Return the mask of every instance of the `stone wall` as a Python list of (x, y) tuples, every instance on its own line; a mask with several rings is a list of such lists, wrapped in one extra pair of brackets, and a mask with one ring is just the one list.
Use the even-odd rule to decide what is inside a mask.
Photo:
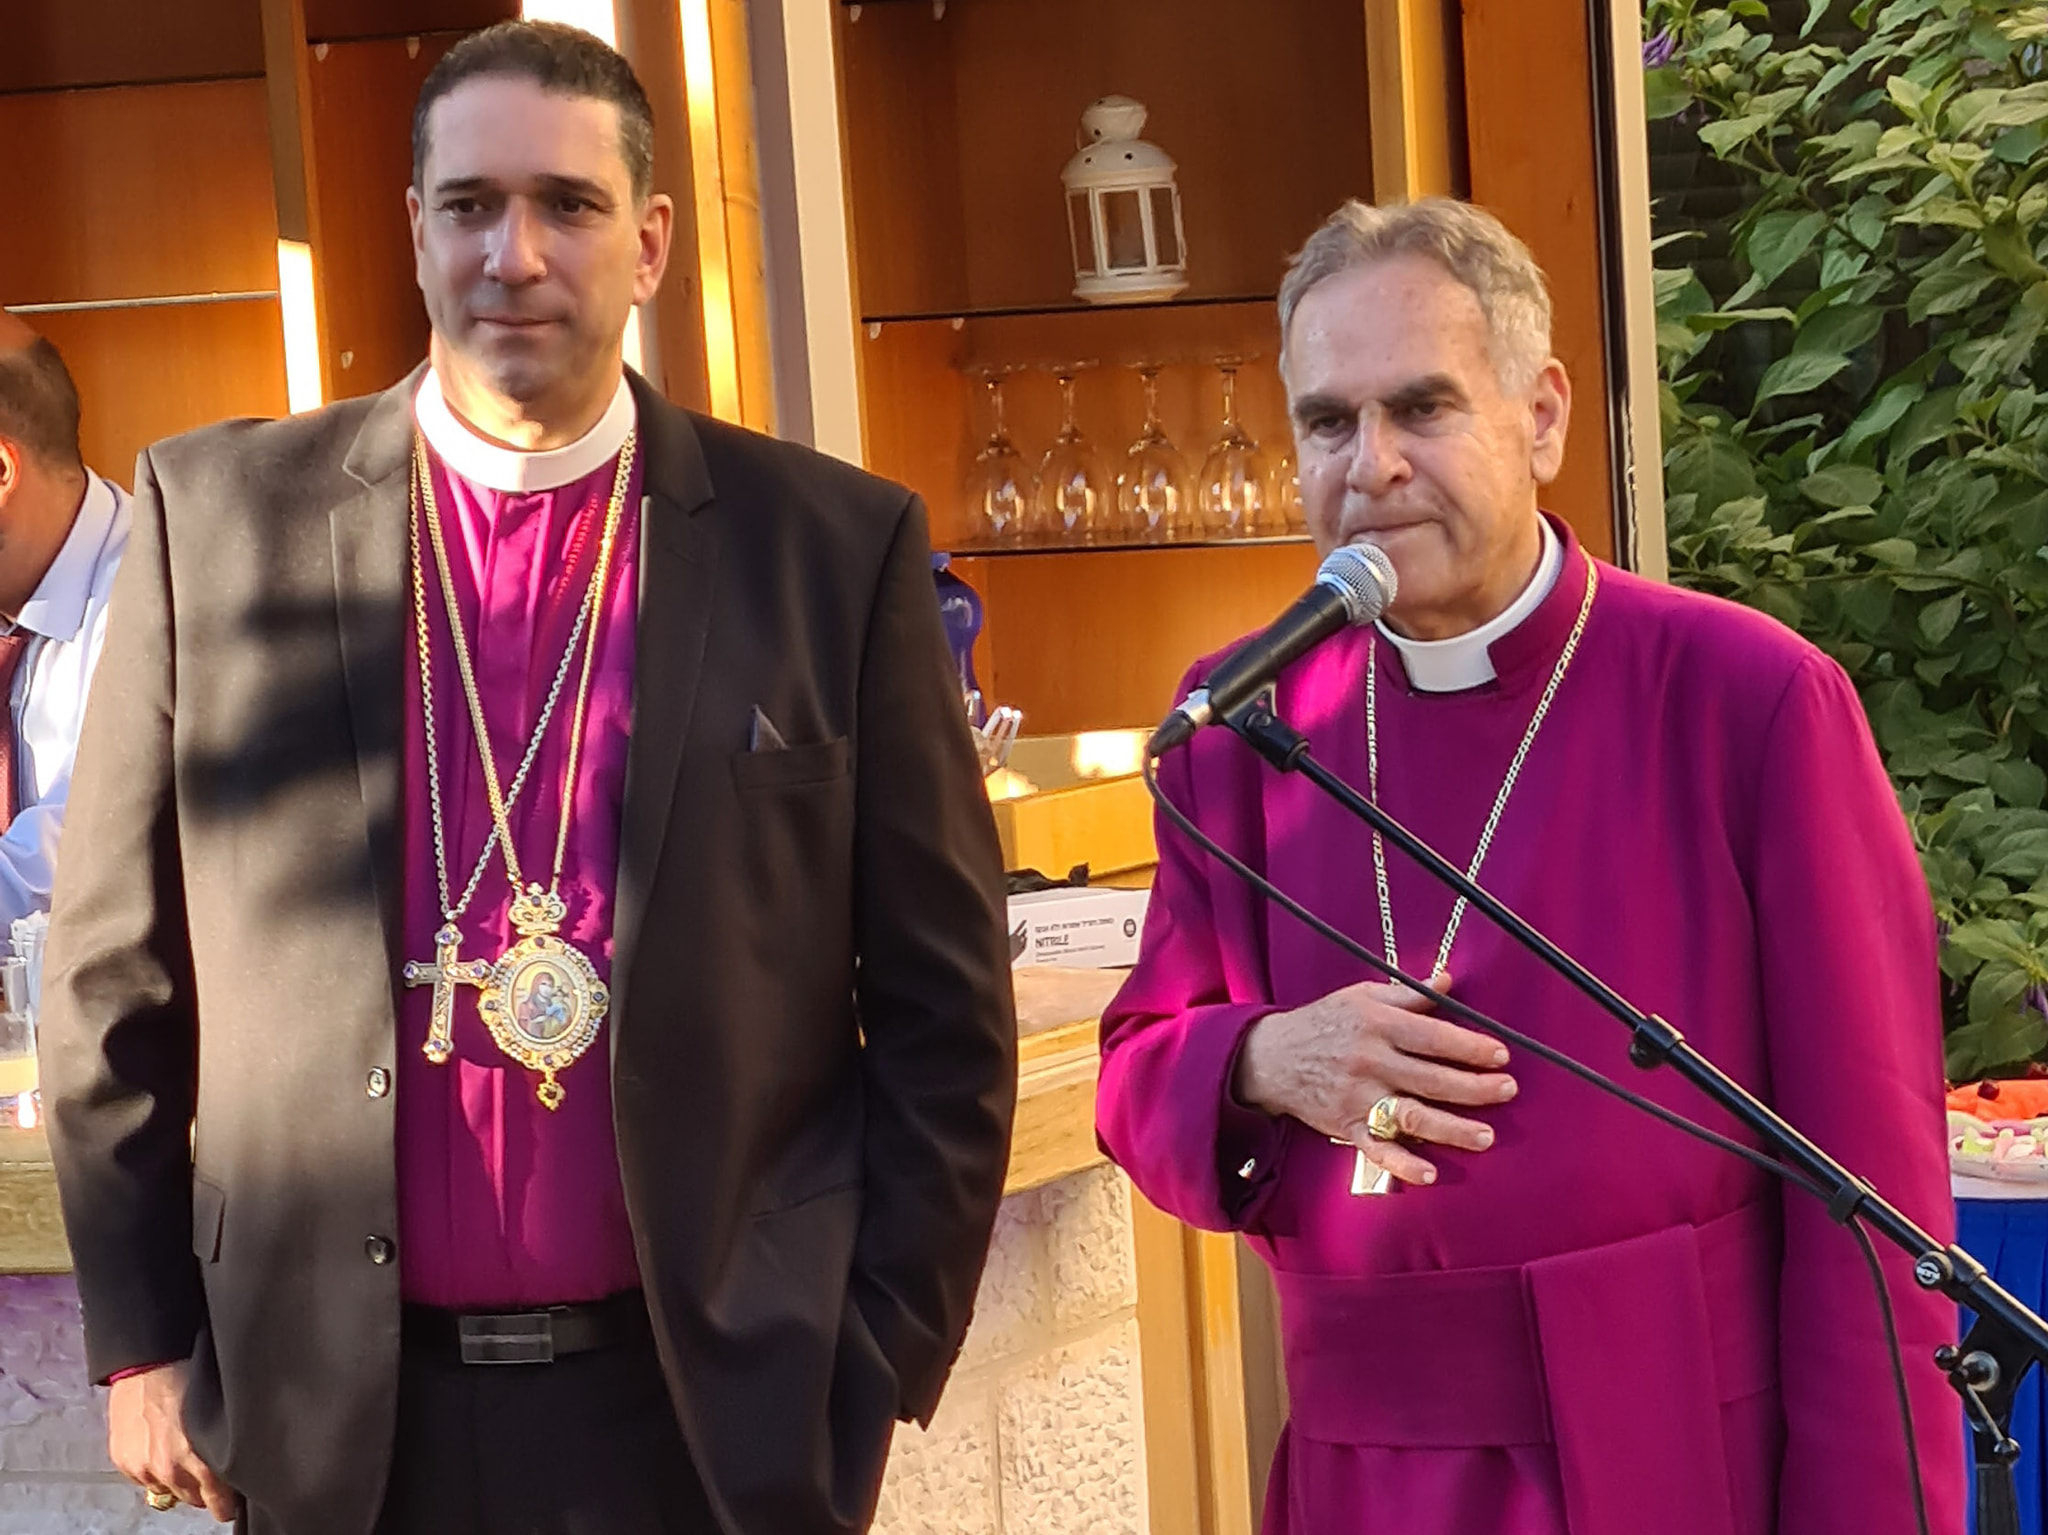
[(75, 1285), (68, 1276), (0, 1276), (0, 1531), (7, 1535), (181, 1535), (222, 1528), (200, 1511), (187, 1508), (163, 1515), (147, 1510), (137, 1490), (114, 1471), (105, 1454), (104, 1394), (86, 1383), (82, 1329)]
[[(1148, 1528), (1142, 1400), (1128, 1185), (1119, 1171), (1100, 1167), (1005, 1200), (967, 1344), (930, 1432), (900, 1425), (876, 1526), (877, 1535), (1144, 1535)], [(87, 1386), (76, 1290), (69, 1276), (0, 1276), (0, 1535), (175, 1535), (219, 1527), (197, 1510), (153, 1514), (105, 1459), (104, 1393)]]
[(967, 1345), (929, 1432), (901, 1424), (882, 1495), (875, 1535), (1145, 1535), (1148, 1526), (1141, 1376), (1128, 1185), (1120, 1171), (1099, 1167), (1004, 1201)]

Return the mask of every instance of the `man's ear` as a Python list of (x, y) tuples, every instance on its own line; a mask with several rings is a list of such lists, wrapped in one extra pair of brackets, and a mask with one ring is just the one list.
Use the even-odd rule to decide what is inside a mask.
[(1563, 466), (1571, 406), (1571, 383), (1563, 364), (1553, 356), (1540, 369), (1530, 391), (1530, 408), (1532, 420), (1531, 476), (1538, 485), (1548, 485), (1555, 481)]
[(674, 226), (674, 208), (672, 199), (666, 194), (655, 193), (650, 195), (639, 211), (638, 225), (639, 249), (634, 282), (633, 303), (643, 304), (653, 297), (658, 289), (670, 257)]
[(0, 437), (0, 508), (5, 508), (12, 500), (22, 481), (23, 471), (23, 455), (19, 444), (5, 437)]

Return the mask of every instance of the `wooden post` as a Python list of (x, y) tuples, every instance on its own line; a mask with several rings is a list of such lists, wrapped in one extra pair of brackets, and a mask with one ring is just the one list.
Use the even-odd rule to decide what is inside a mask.
[(261, 0), (267, 105), (278, 234), (279, 287), (290, 409), (297, 411), (315, 407), (333, 398), (322, 238), (312, 146), (311, 86), (303, 0)]
[(1427, 195), (1456, 195), (1463, 183), (1458, 112), (1455, 103), (1458, 39), (1441, 0), (1366, 0), (1366, 38), (1373, 153), (1372, 182), (1375, 203), (1413, 200)]

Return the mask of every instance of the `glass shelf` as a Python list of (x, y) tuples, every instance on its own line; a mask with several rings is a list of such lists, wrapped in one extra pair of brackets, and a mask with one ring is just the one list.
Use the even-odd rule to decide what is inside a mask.
[(1312, 540), (1308, 534), (1287, 534), (1256, 537), (1107, 542), (1076, 544), (998, 544), (967, 542), (948, 545), (939, 551), (957, 559), (965, 558), (1071, 556), (1113, 552), (1166, 552), (1195, 549), (1237, 549), (1310, 544)]
[(1095, 304), (1080, 302), (1038, 306), (994, 306), (978, 308), (874, 314), (863, 316), (862, 325), (871, 327), (889, 324), (943, 322), (1003, 318), (1055, 317), (1095, 313), (1195, 309), (1256, 305), (1271, 306), (1277, 302), (1274, 294), (1187, 296), (1166, 300)]

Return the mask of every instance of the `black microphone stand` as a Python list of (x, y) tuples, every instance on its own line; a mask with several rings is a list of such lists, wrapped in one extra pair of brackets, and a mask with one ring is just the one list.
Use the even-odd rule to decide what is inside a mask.
[(2028, 1368), (2048, 1362), (2048, 1324), (1990, 1278), (1982, 1264), (1958, 1245), (1943, 1246), (1687, 1042), (1672, 1024), (1631, 1004), (1440, 854), (1313, 757), (1307, 739), (1259, 703), (1222, 720), (1279, 771), (1301, 773), (1347, 811), (1373, 828), (1632, 1032), (1629, 1059), (1642, 1070), (1667, 1065), (1756, 1134), (1768, 1150), (1824, 1191), (1829, 1217), (1841, 1225), (1859, 1219), (1913, 1258), (1915, 1282), (1972, 1310), (1976, 1319), (1959, 1347), (1940, 1348), (1934, 1358), (1963, 1402), (1972, 1429), (1978, 1498), (1978, 1535), (2019, 1535), (2015, 1470), (2021, 1449), (2006, 1430), (2018, 1388)]

